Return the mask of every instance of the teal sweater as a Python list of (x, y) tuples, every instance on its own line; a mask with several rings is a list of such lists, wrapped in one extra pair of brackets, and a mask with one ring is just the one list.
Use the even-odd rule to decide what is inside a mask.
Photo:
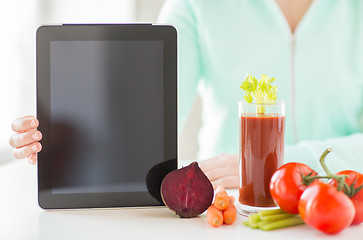
[(286, 103), (285, 162), (297, 161), (306, 163), (318, 170), (318, 157), (328, 147), (332, 147), (334, 151), (326, 158), (332, 171), (347, 169), (355, 169), (363, 172), (363, 0), (320, 0), (313, 3), (293, 34), (291, 32), (287, 22), (275, 1), (271, 0), (170, 0), (163, 6), (158, 22), (174, 25), (178, 31), (179, 57), (179, 130), (182, 129), (195, 98), (197, 91), (203, 99), (202, 112), (202, 126), (198, 138), (200, 149), (198, 159), (210, 158), (222, 153), (238, 153), (238, 123), (237, 102), (243, 99), (244, 94), (239, 87), (246, 73), (259, 77), (263, 74), (277, 78), (278, 98)]

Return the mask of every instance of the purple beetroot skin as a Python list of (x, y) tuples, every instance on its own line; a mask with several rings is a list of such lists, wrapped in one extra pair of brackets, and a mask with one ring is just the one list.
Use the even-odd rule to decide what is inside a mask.
[(164, 177), (161, 187), (161, 195), (165, 205), (182, 218), (189, 218), (197, 216), (204, 212), (212, 203), (214, 192), (213, 186), (207, 177), (199, 167), (197, 162), (193, 162), (188, 166), (171, 172)]

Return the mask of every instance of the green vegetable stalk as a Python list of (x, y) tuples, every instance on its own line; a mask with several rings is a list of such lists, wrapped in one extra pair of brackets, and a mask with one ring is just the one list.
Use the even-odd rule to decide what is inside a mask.
[[(246, 92), (244, 98), (247, 103), (252, 103), (254, 98), (256, 104), (274, 104), (277, 98), (277, 86), (273, 86), (270, 84), (274, 83), (275, 79), (276, 78), (270, 78), (263, 74), (260, 80), (259, 80), (254, 76), (247, 74), (244, 81), (242, 83), (240, 87), (242, 89)], [(265, 114), (265, 110), (264, 106), (258, 106), (257, 113), (261, 114)]]
[(275, 210), (270, 210), (260, 211), (259, 213), (255, 214), (249, 215), (247, 221), (244, 221), (243, 224), (248, 227), (256, 229), (260, 229), (266, 231), (282, 228), (287, 227), (298, 225), (304, 223), (299, 215), (291, 214), (289, 214), (280, 209), (273, 209)]

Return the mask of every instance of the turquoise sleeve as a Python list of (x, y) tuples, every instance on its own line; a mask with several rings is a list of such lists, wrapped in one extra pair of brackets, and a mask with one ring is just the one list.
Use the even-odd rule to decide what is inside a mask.
[(302, 141), (296, 145), (286, 146), (284, 158), (285, 162), (301, 162), (306, 164), (321, 174), (325, 173), (319, 163), (320, 156), (327, 148), (331, 147), (334, 150), (328, 154), (325, 161), (328, 167), (333, 173), (348, 169), (363, 172), (363, 133), (358, 133), (344, 137), (330, 139), (322, 141)]
[(178, 111), (178, 129), (180, 133), (184, 126), (196, 96), (198, 82), (201, 76), (201, 65), (198, 42), (197, 25), (192, 6), (188, 1), (172, 0), (168, 0), (164, 5), (160, 13), (158, 22), (162, 24), (171, 24), (177, 29), (178, 35)]

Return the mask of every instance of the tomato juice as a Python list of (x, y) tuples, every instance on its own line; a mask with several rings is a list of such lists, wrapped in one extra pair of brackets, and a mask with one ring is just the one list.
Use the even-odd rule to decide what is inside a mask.
[(240, 117), (240, 179), (239, 200), (241, 204), (256, 207), (274, 207), (275, 205), (270, 194), (269, 188), (269, 184), (271, 177), (273, 174), (283, 162), (284, 148), (284, 128), (285, 116), (281, 116), (277, 114), (248, 114), (244, 113)]

